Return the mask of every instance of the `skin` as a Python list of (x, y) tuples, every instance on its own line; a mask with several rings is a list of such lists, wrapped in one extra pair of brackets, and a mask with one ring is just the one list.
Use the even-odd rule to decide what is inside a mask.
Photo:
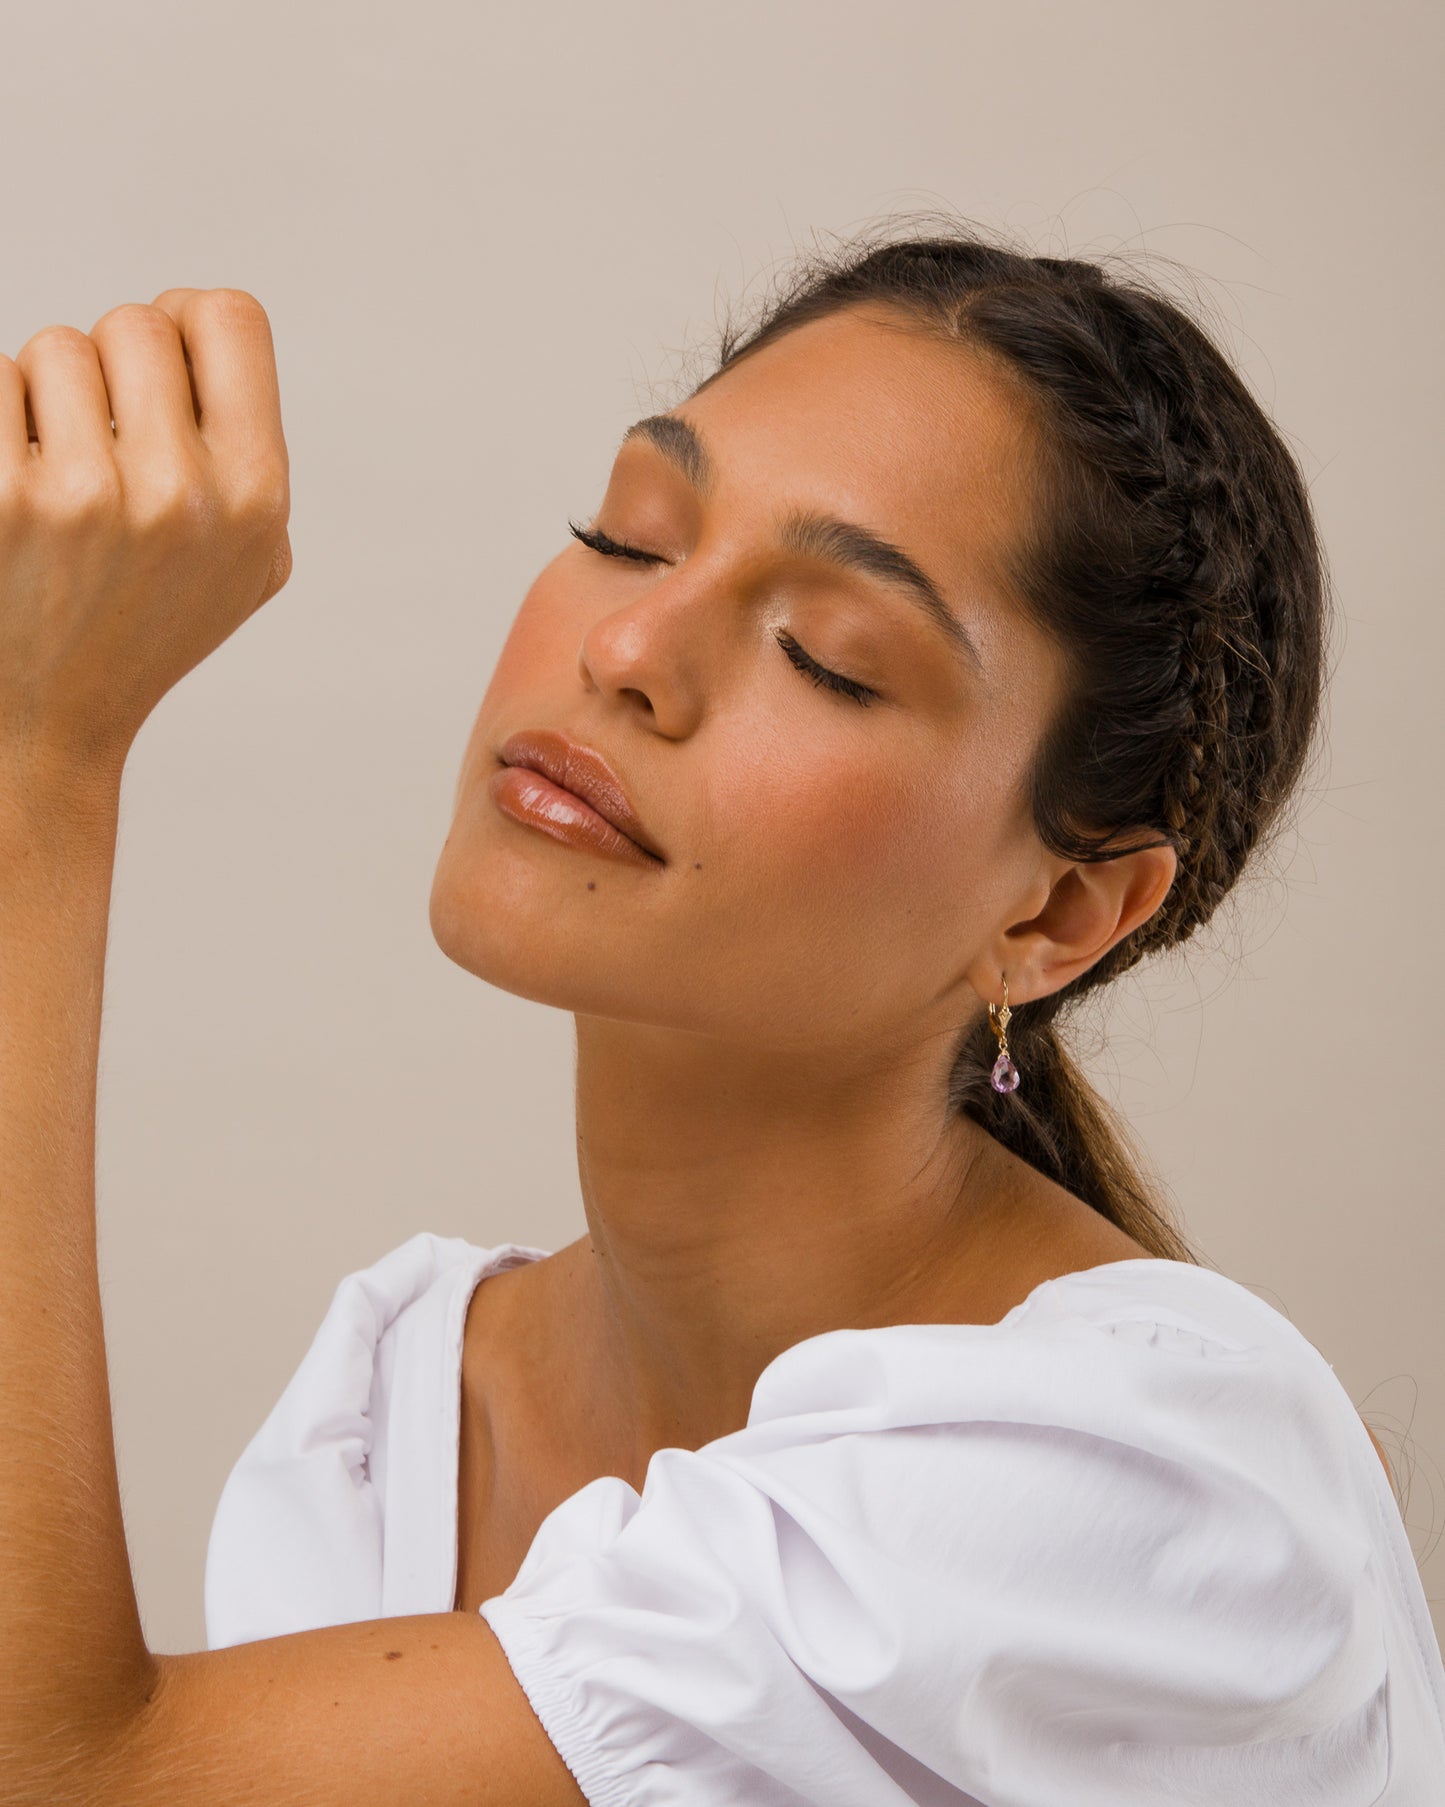
[[(1029, 509), (1029, 418), (1012, 391), (974, 354), (927, 339), (881, 310), (856, 310), (811, 324), (750, 355), (672, 412), (699, 431), (718, 469), (706, 498), (648, 437), (629, 437), (619, 451), (594, 524), (662, 561), (643, 565), (571, 543), (541, 572), (521, 605), (472, 729), (430, 901), (434, 936), (451, 959), (499, 988), (575, 1012), (578, 1167), (589, 1233), (542, 1264), (495, 1277), (475, 1298), (476, 1384), (513, 1397), (571, 1398), (556, 1484), (572, 1480), (580, 1432), (587, 1462), (640, 1483), (656, 1447), (697, 1445), (742, 1426), (759, 1372), (786, 1347), (829, 1328), (913, 1321), (992, 1321), (1048, 1273), (1148, 1252), (946, 1108), (945, 1084), (960, 1027), (1008, 989), (1015, 1010), (1064, 984), (1161, 906), (1176, 866), (1167, 847), (1084, 865), (1050, 855), (1033, 832), (1023, 780), (1066, 677), (1058, 653), (1006, 590), (1002, 558)], [(508, 734), (532, 726), (559, 727), (612, 761), (666, 866), (625, 866), (562, 844), (498, 811), (486, 783)], [(983, 671), (970, 671), (922, 614), (875, 579), (781, 551), (775, 522), (788, 505), (823, 509), (887, 533), (933, 576), (978, 643)], [(802, 677), (771, 637), (781, 624), (820, 662), (883, 693), (865, 708)], [(534, 1423), (516, 1440), (535, 1450), (547, 1431)], [(497, 1543), (479, 1519), (472, 1541)]]
[[(579, 1159), (590, 1234), (546, 1261), (476, 1289), (465, 1358), (498, 1351), (495, 1388), (470, 1393), (499, 1428), (516, 1428), (517, 1377), (554, 1381), (579, 1433), (570, 1473), (546, 1441), (515, 1444), (530, 1487), (476, 1517), (524, 1543), (550, 1490), (612, 1471), (639, 1481), (659, 1440), (693, 1445), (743, 1422), (757, 1373), (794, 1340), (830, 1328), (916, 1320), (990, 1321), (1048, 1274), (1139, 1251), (940, 1105), (950, 1041), (1005, 971), (1016, 1007), (1064, 983), (1163, 901), (1173, 857), (1157, 850), (1077, 869), (1042, 852), (1020, 805), (1019, 780), (1060, 678), (1049, 652), (996, 583), (997, 554), (1021, 508), (1022, 416), (980, 366), (876, 317), (821, 322), (742, 364), (685, 404), (716, 455), (721, 481), (704, 501), (645, 443), (623, 449), (603, 505), (603, 525), (667, 555), (657, 568), (614, 565), (571, 545), (539, 577), (520, 610), (468, 747), (430, 912), (440, 946), (482, 978), (576, 1012)], [(156, 702), (288, 581), (289, 471), (269, 321), (245, 291), (177, 289), (109, 312), (89, 332), (49, 328), (0, 365), (0, 1383), (0, 1799), (17, 1807), (396, 1807), (574, 1807), (583, 1800), (479, 1615), (453, 1611), (332, 1627), (210, 1652), (155, 1654), (143, 1638), (120, 1508), (95, 1248), (94, 1122), (108, 919), (125, 757)], [(492, 748), (516, 727), (564, 726), (614, 758), (668, 862), (651, 870), (602, 862), (495, 813), (485, 791)], [(970, 686), (875, 588), (780, 558), (768, 522), (786, 498), (865, 519), (908, 547), (970, 619), (986, 668)], [(888, 701), (864, 709), (811, 687), (765, 631), (785, 620), (813, 655), (881, 688)]]
[(0, 1675), (0, 1798), (10, 1807), (387, 1807), (406, 1800), (450, 1807), (572, 1807), (584, 1799), (534, 1716), (485, 1620), (448, 1612), (330, 1628), (206, 1653), (156, 1654), (144, 1642), (119, 1499), (96, 1257), (94, 1124), (105, 955), (124, 758), (158, 699), (280, 588), (290, 575), (289, 476), (269, 321), (244, 290), (176, 290), (107, 313), (89, 332), (49, 327), (0, 364), (0, 1173)]

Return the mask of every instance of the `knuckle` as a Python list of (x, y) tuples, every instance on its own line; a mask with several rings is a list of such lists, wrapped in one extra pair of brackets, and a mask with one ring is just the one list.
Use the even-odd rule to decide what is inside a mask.
[(205, 533), (213, 526), (216, 515), (215, 497), (200, 471), (186, 464), (178, 463), (161, 469), (153, 470), (132, 482), (130, 501), (132, 519), (141, 533), (186, 537), (192, 532)]
[(223, 287), (206, 290), (197, 299), (197, 304), (222, 319), (241, 319), (266, 321), (268, 317), (262, 304), (249, 292), (238, 288)]
[(274, 469), (270, 473), (260, 493), (259, 506), (267, 522), (284, 523), (289, 521), (291, 504), (289, 474), (283, 469)]
[(112, 520), (121, 512), (124, 499), (119, 474), (114, 465), (101, 461), (71, 460), (39, 487), (37, 498), (38, 507), (50, 520), (69, 525)]
[(29, 338), (20, 354), (21, 358), (43, 346), (47, 350), (84, 351), (92, 347), (88, 336), (73, 326), (64, 324), (53, 324), (41, 328)]
[(146, 331), (155, 334), (173, 335), (176, 330), (174, 320), (163, 310), (153, 305), (136, 302), (124, 302), (107, 311), (92, 328), (92, 338), (99, 332), (121, 327), (135, 331)]
[(267, 531), (283, 524), (289, 519), (290, 505), (289, 473), (285, 462), (266, 459), (254, 461), (237, 474), (231, 489), (232, 505), (239, 519)]

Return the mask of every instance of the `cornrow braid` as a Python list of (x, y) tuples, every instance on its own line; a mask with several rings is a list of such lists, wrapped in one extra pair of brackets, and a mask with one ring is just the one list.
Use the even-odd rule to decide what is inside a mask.
[(1024, 1086), (1002, 1097), (987, 1083), (995, 1045), (982, 1007), (960, 1030), (949, 1085), (950, 1103), (1160, 1255), (1193, 1260), (1124, 1126), (1081, 1076), (1061, 1032), (1075, 1001), (1156, 950), (1180, 944), (1209, 922), (1295, 791), (1314, 737), (1323, 685), (1328, 580), (1304, 480), (1288, 447), (1228, 360), (1183, 307), (1136, 278), (1090, 261), (1034, 256), (949, 221), (941, 231), (930, 216), (921, 234), (893, 222), (797, 260), (748, 327), (725, 323), (712, 377), (782, 333), (849, 306), (880, 303), (899, 310), (921, 331), (982, 358), (1013, 388), (1035, 425), (1035, 507), (1005, 574), (1016, 597), (1065, 652), (1071, 681), (1035, 755), (1030, 791), (1035, 829), (1046, 848), (1073, 861), (1109, 860), (1143, 845), (1173, 845), (1178, 876), (1158, 911), (1063, 988), (1015, 1010), (1009, 1033)]

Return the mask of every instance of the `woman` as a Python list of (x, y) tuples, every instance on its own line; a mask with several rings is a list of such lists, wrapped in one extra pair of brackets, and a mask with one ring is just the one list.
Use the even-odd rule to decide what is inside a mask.
[(341, 1285), (304, 1362), (226, 1484), (208, 1551), (208, 1652), (156, 1656), (140, 1634), (116, 1493), (93, 1251), (93, 1089), (116, 800), (126, 751), (156, 700), (289, 575), (287, 466), (266, 315), (243, 292), (174, 290), (79, 333), (41, 334), (0, 370), (6, 810), (3, 1355), (5, 1800), (132, 1803), (911, 1803), (1428, 1802), (1445, 1778), (1445, 1676), (1387, 1474), (1329, 1364), (1284, 1317), (1189, 1252), (1057, 1035), (1062, 1009), (1210, 917), (1292, 795), (1312, 744), (1323, 666), (1325, 579), (1303, 481), (1279, 436), (1206, 336), (1167, 301), (1088, 264), (1019, 255), (955, 231), (920, 240), (885, 232), (808, 263), (679, 406), (628, 429), (599, 510), (532, 585), (480, 706), (431, 894), (432, 932), (454, 962), (498, 986), (575, 1013), (578, 1163), (589, 1233), (559, 1252), (420, 1234)]

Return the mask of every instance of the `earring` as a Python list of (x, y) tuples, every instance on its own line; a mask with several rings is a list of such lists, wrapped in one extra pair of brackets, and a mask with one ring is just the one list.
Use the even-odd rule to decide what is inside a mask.
[(1020, 1081), (1019, 1072), (1009, 1053), (1007, 1038), (1007, 1026), (1012, 1014), (1008, 1004), (1007, 976), (1003, 980), (1004, 999), (1001, 1007), (989, 1002), (988, 1013), (990, 1025), (999, 1041), (999, 1054), (991, 1072), (990, 1079), (993, 1088), (1000, 1093), (1011, 1093), (1018, 1088)]

